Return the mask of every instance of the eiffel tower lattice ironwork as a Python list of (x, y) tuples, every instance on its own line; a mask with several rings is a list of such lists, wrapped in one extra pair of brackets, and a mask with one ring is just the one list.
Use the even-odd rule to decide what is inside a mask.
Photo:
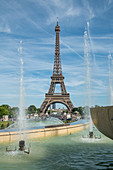
[[(45, 94), (45, 98), (40, 108), (40, 111), (44, 113), (45, 113), (50, 105), (54, 103), (61, 103), (65, 105), (68, 109), (71, 113), (71, 111), (74, 107), (74, 106), (71, 101), (69, 95), (69, 93), (67, 93), (66, 88), (64, 82), (64, 76), (62, 74), (61, 60), (60, 53), (60, 42), (59, 38), (60, 26), (58, 24), (58, 18), (57, 20), (57, 24), (55, 28), (56, 36), (55, 49), (54, 64), (53, 71), (53, 75), (51, 77), (51, 82), (50, 87), (48, 93)], [(55, 93), (55, 86), (56, 84), (60, 84), (61, 92), (62, 93)]]

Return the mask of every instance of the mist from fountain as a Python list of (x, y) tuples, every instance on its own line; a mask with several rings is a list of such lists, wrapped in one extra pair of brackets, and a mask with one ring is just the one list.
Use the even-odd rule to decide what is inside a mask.
[(91, 37), (90, 39), (89, 28), (89, 22), (87, 22), (87, 28), (84, 33), (84, 54), (85, 70), (85, 81), (86, 85), (85, 98), (85, 105), (87, 105), (87, 107), (85, 107), (85, 114), (86, 112), (89, 116), (90, 122), (90, 127), (89, 132), (93, 132), (93, 126), (90, 112), (91, 102), (91, 75), (90, 77), (91, 69), (91, 57), (90, 53), (91, 55), (90, 46), (90, 41)]

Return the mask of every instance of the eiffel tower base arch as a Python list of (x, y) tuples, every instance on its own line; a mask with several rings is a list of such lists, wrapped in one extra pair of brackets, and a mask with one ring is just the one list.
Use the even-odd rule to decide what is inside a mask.
[(68, 109), (70, 113), (74, 107), (70, 99), (69, 94), (61, 95), (55, 95), (57, 94), (53, 95), (46, 94), (45, 97), (45, 99), (42, 104), (40, 108), (40, 110), (43, 114), (46, 113), (47, 110), (50, 105), (54, 103), (61, 103), (64, 104)]

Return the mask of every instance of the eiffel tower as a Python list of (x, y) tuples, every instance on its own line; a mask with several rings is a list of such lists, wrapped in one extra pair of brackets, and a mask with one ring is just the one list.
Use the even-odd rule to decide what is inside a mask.
[[(57, 20), (57, 24), (55, 28), (56, 36), (55, 49), (54, 64), (53, 71), (53, 75), (51, 77), (51, 82), (48, 93), (45, 94), (45, 98), (40, 108), (40, 111), (43, 113), (45, 113), (50, 105), (56, 103), (60, 103), (64, 104), (68, 109), (70, 113), (74, 107), (74, 106), (71, 101), (69, 95), (69, 93), (67, 93), (66, 88), (64, 82), (64, 76), (62, 74), (61, 60), (60, 53), (60, 43), (59, 38), (60, 26), (58, 24), (58, 17)], [(60, 84), (61, 92), (62, 93), (55, 93), (55, 86), (56, 84)]]

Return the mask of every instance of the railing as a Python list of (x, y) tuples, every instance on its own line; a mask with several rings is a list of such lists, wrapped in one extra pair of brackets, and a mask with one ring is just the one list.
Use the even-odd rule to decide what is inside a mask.
[(50, 94), (46, 93), (46, 97), (47, 97), (51, 96), (49, 97), (56, 96), (69, 97), (69, 93), (65, 94), (59, 93)]

